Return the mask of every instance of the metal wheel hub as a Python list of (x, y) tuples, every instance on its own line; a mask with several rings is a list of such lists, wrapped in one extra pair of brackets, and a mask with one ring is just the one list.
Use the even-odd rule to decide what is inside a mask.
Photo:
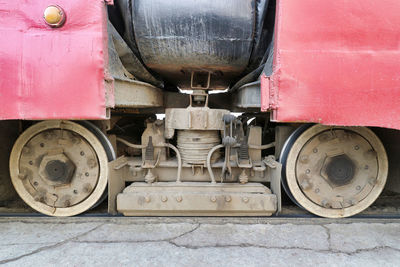
[(33, 208), (45, 214), (57, 216), (71, 216), (82, 212), (94, 205), (101, 196), (107, 184), (107, 156), (100, 142), (90, 131), (76, 123), (68, 121), (45, 121), (34, 125), (21, 135), (14, 146), (10, 159), (10, 171), (13, 184), (23, 200)]
[(386, 153), (381, 143), (372, 131), (363, 127), (331, 127), (319, 125), (315, 125), (306, 130), (296, 140), (288, 153), (286, 167), (286, 181), (292, 195), (299, 204), (311, 212), (324, 217), (344, 217), (353, 215), (368, 207), (379, 195), (383, 188), (386, 181), (388, 165)]
[(329, 179), (329, 181), (338, 186), (344, 185), (348, 183), (353, 179), (355, 172), (355, 166), (352, 160), (349, 158), (344, 154), (342, 155), (336, 156), (331, 158), (330, 162), (326, 165), (326, 173)]

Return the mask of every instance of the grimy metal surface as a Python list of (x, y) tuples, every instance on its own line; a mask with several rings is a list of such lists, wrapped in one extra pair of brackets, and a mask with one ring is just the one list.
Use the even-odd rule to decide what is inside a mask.
[(274, 70), (269, 82), (266, 77), (262, 77), (262, 110), (272, 110), (272, 119), (281, 122), (313, 122), (331, 125), (352, 125), (375, 126), (400, 129), (400, 63), (399, 41), (400, 37), (400, 2), (396, 0), (377, 1), (373, 0), (333, 1), (307, 0), (298, 1), (277, 0)]
[(184, 1), (176, 0), (172, 1), (156, 0), (122, 0), (120, 4), (126, 7), (120, 10), (124, 18), (127, 31), (125, 38), (129, 40), (136, 40), (131, 46), (136, 46), (144, 63), (151, 69), (161, 75), (167, 80), (182, 88), (191, 88), (191, 71), (203, 71), (212, 73), (210, 88), (215, 89), (226, 89), (232, 82), (240, 77), (251, 59), (253, 50), (257, 49), (261, 33), (261, 17), (263, 20), (268, 0), (249, 1), (235, 0), (221, 0), (217, 1), (211, 0)]
[[(105, 75), (104, 71), (107, 55), (107, 18), (104, 0), (56, 0), (28, 1), (18, 0), (14, 1), (0, 0), (0, 40), (0, 119), (54, 119), (58, 118), (79, 119), (106, 119), (106, 105), (113, 105), (112, 98), (106, 99)], [(42, 14), (49, 5), (56, 4), (63, 8), (66, 14), (66, 21), (63, 27), (57, 28), (52, 28), (46, 25)]]

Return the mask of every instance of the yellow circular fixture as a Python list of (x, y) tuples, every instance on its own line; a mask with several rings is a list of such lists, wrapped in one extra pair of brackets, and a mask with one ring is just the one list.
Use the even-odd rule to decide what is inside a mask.
[(47, 25), (48, 25), (51, 27), (61, 27), (65, 22), (65, 18), (66, 18), (64, 10), (60, 7), (56, 5), (51, 5), (47, 7), (44, 12), (44, 19)]

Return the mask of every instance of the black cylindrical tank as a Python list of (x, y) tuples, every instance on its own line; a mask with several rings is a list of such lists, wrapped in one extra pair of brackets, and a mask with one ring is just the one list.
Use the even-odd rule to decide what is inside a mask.
[(268, 0), (120, 0), (121, 9), (126, 27), (125, 38), (133, 51), (137, 53), (147, 67), (171, 83), (183, 89), (189, 89), (194, 86), (207, 87), (208, 72), (210, 75), (209, 89), (225, 89), (242, 75), (248, 65), (261, 34), (262, 23)]

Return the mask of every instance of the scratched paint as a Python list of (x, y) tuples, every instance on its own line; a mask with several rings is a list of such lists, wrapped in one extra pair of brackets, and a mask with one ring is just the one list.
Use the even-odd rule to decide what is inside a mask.
[(263, 76), (263, 94), (262, 105), (265, 110), (272, 108), (272, 119), (281, 122), (296, 122), (301, 121), (321, 123), (331, 125), (377, 126), (400, 129), (400, 15), (400, 1), (396, 0), (377, 1), (373, 0), (333, 1), (307, 0), (298, 1), (278, 0), (274, 67), (274, 71), (269, 80)]
[[(106, 41), (107, 36), (106, 27), (106, 15), (105, 2), (101, 0), (56, 0), (30, 1), (17, 0), (1, 2), (0, 15), (0, 119), (99, 119), (106, 118), (106, 106), (104, 76), (104, 68), (107, 56)], [(65, 25), (57, 29), (48, 27), (43, 21), (43, 12), (49, 4), (57, 4), (65, 10), (67, 18)]]

